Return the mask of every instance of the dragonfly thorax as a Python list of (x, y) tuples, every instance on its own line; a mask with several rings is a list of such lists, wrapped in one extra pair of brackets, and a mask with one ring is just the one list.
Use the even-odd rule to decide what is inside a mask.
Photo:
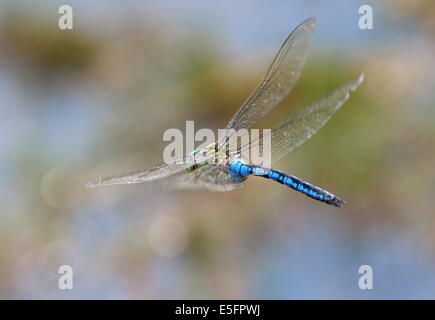
[(229, 153), (222, 147), (222, 151), (218, 144), (219, 143), (212, 143), (204, 148), (195, 150), (189, 154), (195, 157), (195, 161), (199, 164), (201, 163), (228, 165), (230, 161)]

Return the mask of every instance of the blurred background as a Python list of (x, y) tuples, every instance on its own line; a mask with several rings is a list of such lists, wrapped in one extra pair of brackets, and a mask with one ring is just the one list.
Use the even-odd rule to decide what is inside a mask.
[[(429, 0), (371, 1), (244, 1), (240, 0), (202, 1), (59, 1), (1, 1), (0, 12), (0, 297), (40, 299), (187, 299), (230, 298), (287, 299), (435, 299), (435, 213), (433, 201), (435, 186), (435, 143), (434, 72), (435, 2)], [(317, 99), (330, 90), (364, 72), (367, 79), (344, 106), (316, 136), (276, 164), (276, 168), (296, 175), (345, 198), (348, 202), (341, 210), (323, 204), (268, 180), (251, 178), (243, 190), (226, 193), (199, 191), (161, 191), (145, 184), (85, 190), (84, 183), (99, 177), (153, 166), (162, 161), (163, 133), (168, 128), (184, 129), (186, 120), (195, 120), (195, 128), (222, 128), (252, 90), (256, 87), (283, 40), (302, 20), (316, 16), (319, 26), (303, 73), (293, 92), (258, 125), (267, 128)], [(59, 6), (69, 3), (74, 9), (74, 30), (58, 29)], [(374, 15), (374, 30), (358, 29), (359, 6), (371, 3)], [(59, 266), (71, 265), (74, 271), (74, 290), (58, 289)], [(358, 289), (359, 266), (370, 265), (374, 273), (374, 290)]]

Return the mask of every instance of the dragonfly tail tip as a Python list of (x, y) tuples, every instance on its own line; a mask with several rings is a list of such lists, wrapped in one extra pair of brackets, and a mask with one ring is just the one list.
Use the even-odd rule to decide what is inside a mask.
[(347, 201), (341, 199), (337, 199), (337, 205), (338, 207), (342, 207), (343, 205), (347, 203)]
[(338, 197), (336, 197), (329, 202), (327, 203), (333, 205), (337, 207), (341, 207), (348, 202)]

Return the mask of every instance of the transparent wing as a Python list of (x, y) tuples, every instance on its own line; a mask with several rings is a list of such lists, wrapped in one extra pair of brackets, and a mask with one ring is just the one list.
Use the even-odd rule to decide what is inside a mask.
[(231, 174), (228, 167), (223, 165), (206, 165), (187, 173), (180, 173), (170, 177), (155, 182), (156, 185), (165, 189), (205, 189), (211, 191), (229, 191), (242, 188), (244, 186), (243, 182), (246, 178), (236, 175)]
[(89, 183), (86, 186), (91, 188), (96, 187), (125, 184), (134, 184), (152, 181), (169, 177), (176, 174), (184, 171), (196, 164), (202, 163), (210, 159), (214, 159), (215, 154), (212, 152), (198, 152), (198, 153), (181, 158), (171, 163), (163, 163), (153, 168), (144, 170), (140, 170), (113, 176), (104, 177)]
[(246, 145), (241, 148), (251, 148), (251, 163), (257, 163), (262, 160), (254, 157), (258, 154), (258, 151), (263, 149), (263, 141), (267, 138), (271, 138), (271, 161), (273, 162), (278, 160), (288, 153), (292, 151), (307, 140), (325, 125), (325, 124), (349, 97), (350, 93), (355, 90), (364, 81), (364, 76), (362, 73), (358, 78), (345, 84), (329, 93), (313, 104), (307, 107), (286, 121), (272, 129), (270, 135), (262, 137), (256, 141), (253, 141), (251, 145)]
[(238, 130), (242, 128), (249, 128), (267, 113), (284, 98), (285, 98), (296, 83), (301, 73), (311, 42), (312, 36), (315, 30), (316, 24), (315, 18), (309, 18), (300, 24), (289, 36), (283, 44), (275, 57), (264, 78), (256, 89), (247, 99), (234, 115), (227, 125), (227, 129), (233, 129)]
[(119, 175), (104, 177), (97, 180), (93, 182), (88, 183), (86, 187), (97, 187), (114, 185), (125, 184), (134, 184), (146, 182), (167, 177), (175, 174), (187, 169), (192, 166), (192, 164), (186, 163), (176, 163), (168, 164), (164, 163), (160, 165), (150, 169), (136, 171)]

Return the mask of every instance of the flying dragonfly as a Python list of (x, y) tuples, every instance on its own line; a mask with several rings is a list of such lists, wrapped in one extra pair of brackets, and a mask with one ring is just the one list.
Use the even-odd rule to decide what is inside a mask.
[(243, 154), (247, 149), (256, 150), (260, 149), (266, 139), (271, 139), (270, 157), (272, 162), (276, 161), (302, 144), (319, 130), (345, 102), (349, 97), (350, 92), (354, 91), (362, 83), (364, 78), (363, 74), (330, 92), (292, 117), (271, 129), (269, 133), (255, 140), (235, 148), (230, 149), (228, 143), (237, 130), (250, 128), (287, 96), (298, 80), (305, 62), (316, 26), (316, 18), (309, 18), (301, 23), (287, 38), (276, 55), (265, 76), (256, 89), (246, 100), (230, 120), (226, 128), (226, 135), (218, 141), (200, 150), (196, 150), (182, 159), (169, 163), (164, 163), (153, 168), (120, 175), (102, 178), (86, 186), (95, 187), (124, 184), (133, 184), (147, 182), (153, 182), (164, 188), (175, 189), (206, 189), (212, 191), (229, 191), (242, 188), (249, 175), (257, 176), (273, 180), (302, 193), (314, 199), (340, 208), (346, 201), (333, 194), (319, 187), (313, 185), (297, 177), (278, 170), (256, 165), (256, 159), (244, 159)]

